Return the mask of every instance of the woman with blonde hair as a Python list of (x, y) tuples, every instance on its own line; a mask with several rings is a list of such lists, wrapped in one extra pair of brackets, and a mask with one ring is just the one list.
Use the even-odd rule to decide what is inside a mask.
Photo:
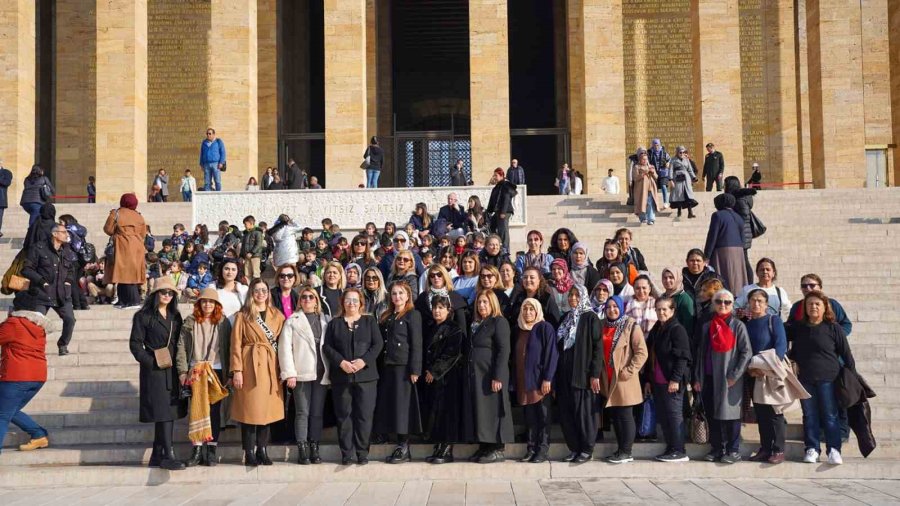
[(280, 377), (292, 391), (296, 413), (294, 422), (295, 434), (298, 446), (298, 464), (304, 465), (321, 463), (318, 444), (321, 438), (325, 400), (327, 389), (330, 384), (329, 375), (329, 366), (323, 354), (323, 337), (330, 318), (322, 313), (322, 306), (316, 290), (308, 286), (299, 289), (298, 298), (300, 306), (286, 321), (280, 336), (278, 354), (281, 372)]
[(249, 284), (250, 295), (235, 318), (231, 339), (231, 355), (230, 364), (234, 389), (231, 418), (241, 423), (242, 441), (246, 466), (273, 465), (266, 451), (270, 430), (269, 425), (284, 418), (283, 390), (277, 374), (278, 369), (277, 358), (278, 339), (285, 321), (283, 314), (272, 306), (269, 289), (263, 279), (255, 278)]
[(464, 298), (454, 290), (453, 282), (447, 270), (440, 264), (432, 264), (426, 272), (426, 281), (425, 288), (416, 299), (414, 306), (423, 318), (423, 328), (428, 328), (434, 324), (432, 313), (432, 302), (435, 297), (447, 297), (450, 302), (450, 319), (455, 322), (462, 329), (466, 327), (467, 311), (467, 304)]
[(387, 282), (389, 286), (398, 281), (403, 281), (410, 285), (414, 297), (418, 295), (418, 277), (416, 273), (415, 258), (411, 250), (404, 250), (398, 252), (394, 259)]
[(388, 298), (382, 273), (377, 267), (369, 267), (364, 271), (362, 276), (363, 286), (363, 292), (365, 299), (365, 304), (364, 313), (369, 314), (377, 318), (382, 314), (387, 307)]
[(480, 292), (486, 290), (491, 290), (496, 296), (501, 308), (501, 312), (505, 312), (509, 305), (509, 298), (506, 294), (501, 282), (499, 269), (492, 265), (486, 265), (482, 263), (478, 281), (476, 285), (476, 292)]
[(340, 262), (332, 261), (325, 265), (322, 276), (322, 284), (318, 289), (318, 294), (322, 303), (324, 312), (327, 315), (333, 317), (340, 312), (340, 298), (344, 289), (346, 288), (346, 281), (344, 268)]

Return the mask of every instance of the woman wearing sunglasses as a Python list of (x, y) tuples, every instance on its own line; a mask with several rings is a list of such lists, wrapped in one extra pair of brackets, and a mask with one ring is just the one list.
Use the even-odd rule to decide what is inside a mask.
[(450, 319), (456, 323), (463, 330), (466, 326), (468, 306), (464, 297), (455, 291), (451, 277), (447, 270), (440, 264), (432, 264), (426, 272), (426, 283), (424, 289), (415, 300), (415, 308), (423, 318), (423, 328), (430, 328), (435, 324), (431, 309), (435, 298), (447, 298), (450, 303)]
[(386, 310), (388, 303), (388, 297), (381, 271), (376, 267), (369, 267), (363, 273), (363, 292), (365, 300), (363, 313), (373, 315), (377, 319)]
[(744, 323), (733, 315), (734, 297), (730, 291), (722, 289), (713, 295), (714, 314), (711, 320), (702, 326), (699, 343), (694, 360), (694, 378), (693, 391), (700, 393), (704, 410), (709, 424), (709, 439), (712, 449), (705, 457), (706, 461), (733, 464), (741, 460), (739, 451), (741, 424), (741, 408), (743, 393), (743, 378), (752, 355), (750, 340)]
[(298, 464), (304, 465), (321, 463), (319, 452), (319, 442), (322, 432), (325, 400), (327, 389), (330, 384), (328, 363), (324, 358), (322, 350), (323, 336), (330, 318), (322, 313), (320, 300), (315, 290), (308, 285), (299, 290), (298, 298), (300, 306), (286, 321), (280, 336), (278, 354), (281, 378), (292, 391), (296, 413), (294, 421), (295, 435), (298, 446)]
[(272, 290), (272, 303), (273, 307), (280, 311), (286, 319), (291, 317), (298, 309), (299, 295), (295, 288), (298, 278), (298, 272), (294, 264), (286, 264), (277, 268), (276, 280), (277, 284)]
[(390, 274), (387, 281), (389, 286), (398, 281), (406, 282), (411, 288), (415, 298), (418, 294), (418, 276), (416, 272), (415, 259), (412, 251), (408, 250), (404, 250), (397, 253), (394, 259)]

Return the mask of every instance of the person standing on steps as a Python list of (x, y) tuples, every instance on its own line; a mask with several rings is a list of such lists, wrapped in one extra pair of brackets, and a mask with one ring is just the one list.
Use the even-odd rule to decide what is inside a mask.
[(8, 189), (12, 181), (12, 172), (7, 169), (0, 164), (0, 238), (3, 237), (2, 229), (3, 221), (3, 215), (8, 205), (8, 199), (7, 197)]
[(200, 151), (199, 164), (204, 173), (204, 191), (222, 191), (221, 182), (221, 173), (226, 164), (226, 152), (224, 142), (216, 137), (215, 129), (209, 127), (206, 132), (206, 139), (201, 142)]
[(168, 202), (169, 192), (169, 177), (165, 169), (160, 169), (154, 181), (154, 185), (159, 186), (160, 190), (160, 194), (163, 202)]
[(464, 166), (464, 162), (462, 158), (456, 160), (455, 165), (450, 167), (449, 175), (450, 177), (450, 186), (466, 186), (466, 176)]
[(725, 166), (723, 155), (715, 149), (715, 145), (711, 142), (706, 144), (707, 153), (705, 158), (703, 170), (703, 178), (706, 182), (706, 192), (711, 191), (714, 181), (716, 186), (716, 191), (722, 191)]
[(197, 191), (197, 185), (196, 180), (189, 169), (186, 169), (183, 177), (181, 181), (180, 190), (182, 193), (183, 202), (192, 202), (192, 197)]
[(181, 386), (173, 358), (178, 355), (179, 337), (182, 326), (182, 319), (177, 306), (178, 294), (175, 287), (167, 277), (158, 278), (140, 311), (134, 314), (129, 346), (130, 351), (140, 366), (139, 380), (140, 400), (139, 420), (143, 423), (154, 423), (155, 433), (149, 466), (172, 470), (185, 470), (185, 464), (177, 459), (174, 448), (174, 421), (187, 415), (187, 403), (180, 398)]
[(652, 140), (650, 149), (648, 155), (650, 164), (654, 166), (658, 177), (656, 182), (658, 189), (662, 195), (662, 206), (657, 208), (660, 210), (669, 208), (669, 191), (668, 184), (671, 178), (670, 165), (670, 156), (664, 147), (661, 143), (660, 139), (657, 138)]
[(112, 260), (107, 256), (107, 271), (108, 283), (117, 283), (118, 303), (116, 307), (122, 309), (140, 308), (140, 294), (139, 287), (145, 283), (147, 270), (145, 259), (145, 240), (148, 233), (148, 228), (141, 214), (136, 211), (138, 200), (134, 193), (122, 194), (120, 201), (120, 208), (110, 211), (103, 229), (106, 234), (112, 237), (114, 252)]
[(645, 224), (651, 225), (655, 224), (655, 214), (659, 207), (660, 200), (657, 191), (657, 173), (655, 168), (649, 161), (648, 154), (644, 152), (638, 155), (638, 163), (633, 166), (632, 181), (634, 197), (634, 213), (639, 217), (641, 224)]
[(698, 204), (694, 197), (692, 185), (697, 181), (697, 177), (693, 169), (691, 162), (686, 155), (686, 150), (684, 146), (678, 146), (676, 149), (676, 157), (671, 160), (670, 165), (674, 186), (669, 198), (670, 205), (677, 210), (677, 216), (681, 218), (683, 209), (688, 209), (688, 218), (691, 219), (696, 217), (693, 210)]
[(30, 174), (24, 180), (22, 196), (19, 203), (29, 216), (29, 227), (39, 218), (41, 209), (43, 205), (50, 202), (51, 198), (55, 193), (55, 189), (49, 179), (45, 177), (43, 169), (38, 165), (34, 165), (31, 170)]
[(620, 193), (620, 182), (618, 177), (614, 175), (614, 169), (608, 169), (608, 175), (603, 181), (601, 188), (606, 194), (617, 195)]
[(525, 174), (525, 170), (523, 166), (520, 166), (517, 159), (512, 159), (510, 165), (507, 171), (506, 177), (508, 181), (517, 186), (526, 184)]
[(368, 158), (368, 165), (365, 170), (366, 172), (366, 188), (377, 188), (385, 157), (384, 151), (381, 147), (376, 136), (372, 136), (370, 140), (370, 144), (364, 153), (363, 158)]
[(504, 248), (509, 252), (509, 221), (512, 214), (514, 214), (513, 200), (517, 194), (516, 185), (504, 178), (505, 174), (502, 168), (498, 167), (493, 172), (496, 183), (491, 193), (486, 211), (490, 218), (490, 231), (500, 236)]

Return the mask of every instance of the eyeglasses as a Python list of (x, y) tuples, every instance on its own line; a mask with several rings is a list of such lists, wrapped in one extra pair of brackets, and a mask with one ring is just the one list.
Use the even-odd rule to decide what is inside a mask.
[(269, 292), (269, 289), (267, 288), (254, 288), (252, 291), (252, 293), (257, 294), (264, 294)]
[(819, 286), (818, 285), (817, 283), (805, 283), (807, 284), (802, 284), (800, 285), (802, 289), (807, 289), (812, 290), (810, 289), (814, 289)]
[(345, 305), (359, 305), (360, 303), (361, 302), (357, 299), (345, 299), (344, 302)]
[(411, 262), (411, 259), (403, 257), (400, 257), (396, 259), (396, 262), (401, 263)]
[(299, 297), (302, 300), (315, 300), (316, 296), (311, 294), (304, 294)]
[(718, 299), (713, 302), (718, 305), (730, 306), (734, 303), (733, 302), (732, 300), (724, 300)]
[(488, 278), (493, 278), (496, 276), (492, 273), (483, 273), (482, 272), (481, 277)]
[(402, 243), (408, 242), (403, 238), (397, 238), (393, 240), (393, 242)]
[(429, 277), (433, 279), (441, 278), (444, 276), (439, 272), (434, 272), (430, 274)]
[(295, 277), (296, 276), (292, 273), (282, 273), (284, 274), (279, 274), (279, 278), (282, 279), (294, 279)]
[(173, 290), (162, 290), (159, 292), (160, 296), (170, 297), (174, 297), (177, 293)]
[(376, 276), (365, 276), (364, 279), (366, 281), (378, 281), (378, 277)]

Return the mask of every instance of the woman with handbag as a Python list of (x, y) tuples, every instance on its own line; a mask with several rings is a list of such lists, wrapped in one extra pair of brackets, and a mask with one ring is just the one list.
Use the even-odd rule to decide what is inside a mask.
[(616, 464), (633, 462), (632, 449), (636, 434), (636, 426), (633, 414), (633, 407), (643, 402), (639, 373), (647, 359), (648, 354), (643, 332), (636, 322), (625, 314), (625, 304), (620, 296), (614, 295), (607, 300), (605, 310), (605, 318), (602, 322), (601, 335), (598, 345), (601, 352), (599, 365), (600, 373), (598, 389), (604, 400), (605, 414), (609, 415), (615, 432), (618, 449), (605, 461)]
[(108, 283), (117, 283), (118, 300), (117, 307), (126, 309), (139, 307), (140, 301), (140, 288), (146, 281), (147, 271), (145, 259), (145, 239), (148, 234), (148, 228), (141, 214), (136, 211), (138, 200), (134, 192), (121, 195), (119, 209), (111, 210), (103, 228), (104, 232), (111, 237), (112, 255), (107, 250), (107, 271)]
[(743, 391), (743, 378), (752, 355), (751, 347), (745, 325), (732, 312), (734, 301), (733, 293), (723, 289), (713, 295), (714, 313), (712, 320), (702, 325), (698, 346), (695, 351), (693, 392), (700, 394), (710, 430), (709, 437), (712, 450), (703, 458), (707, 461), (734, 464), (742, 459), (739, 452)]
[[(185, 320), (178, 337), (178, 346), (176, 356), (176, 366), (180, 383), (189, 390), (193, 367), (201, 362), (209, 362), (221, 386), (226, 384), (225, 376), (230, 369), (231, 324), (225, 316), (216, 289), (207, 286), (200, 294), (191, 314)], [(225, 399), (210, 405), (211, 439), (205, 443), (201, 441), (192, 441), (192, 454), (185, 463), (187, 467), (199, 465), (214, 466), (219, 462), (216, 453), (221, 428), (227, 422), (228, 410), (223, 408)]]
[(686, 154), (686, 149), (683, 145), (676, 148), (676, 157), (671, 160), (671, 169), (673, 176), (674, 185), (670, 197), (670, 203), (671, 207), (677, 209), (677, 216), (681, 218), (683, 209), (688, 209), (688, 218), (692, 219), (696, 217), (692, 209), (698, 205), (694, 197), (692, 186), (698, 180), (691, 163)]
[(176, 459), (173, 441), (174, 421), (187, 416), (186, 402), (180, 398), (181, 386), (172, 358), (178, 353), (182, 319), (177, 306), (177, 290), (168, 278), (158, 278), (143, 306), (134, 316), (129, 345), (131, 353), (140, 364), (139, 382), (140, 400), (139, 420), (144, 423), (155, 423), (155, 434), (149, 466), (172, 470), (183, 470), (186, 464)]
[(373, 135), (370, 140), (370, 144), (367, 148), (363, 155), (364, 160), (360, 167), (366, 171), (366, 188), (377, 188), (380, 175), (384, 161), (384, 151), (379, 145), (378, 139)]
[(42, 168), (38, 165), (33, 165), (31, 171), (24, 181), (23, 186), (23, 192), (20, 201), (20, 205), (29, 214), (29, 227), (38, 219), (41, 208), (44, 204), (49, 203), (55, 191), (51, 181), (45, 176)]
[(256, 278), (249, 285), (250, 296), (246, 300), (240, 312), (235, 315), (232, 334), (230, 367), (234, 389), (231, 418), (240, 423), (245, 466), (272, 465), (267, 450), (271, 424), (284, 418), (283, 390), (277, 374), (278, 370), (277, 355), (278, 339), (285, 321), (283, 314), (271, 305), (269, 289), (263, 280)]

